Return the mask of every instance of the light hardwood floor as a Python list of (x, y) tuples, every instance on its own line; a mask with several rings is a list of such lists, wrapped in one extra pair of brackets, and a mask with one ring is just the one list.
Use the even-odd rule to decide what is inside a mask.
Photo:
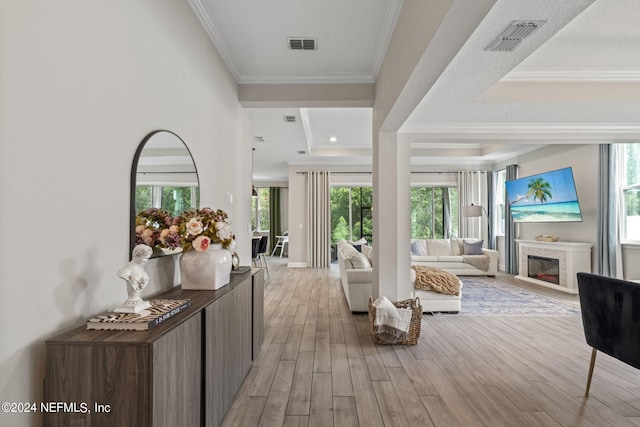
[[(224, 422), (224, 426), (592, 426), (640, 426), (640, 372), (599, 352), (589, 399), (583, 398), (591, 349), (585, 344), (580, 316), (552, 317), (519, 317), (423, 316), (421, 339), (417, 346), (377, 346), (371, 341), (367, 314), (353, 314), (348, 310), (336, 265), (331, 269), (286, 268), (286, 259), (269, 258), (270, 277), (265, 283), (265, 339), (260, 355), (245, 380)], [(576, 297), (547, 292), (565, 300), (577, 303)]]

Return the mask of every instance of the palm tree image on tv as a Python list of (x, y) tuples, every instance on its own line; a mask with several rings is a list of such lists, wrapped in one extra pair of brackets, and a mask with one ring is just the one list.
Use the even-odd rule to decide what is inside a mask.
[(506, 182), (507, 197), (514, 222), (560, 222), (581, 221), (582, 219), (571, 167)]
[(510, 206), (524, 199), (532, 197), (534, 202), (538, 199), (541, 203), (545, 203), (549, 199), (553, 198), (551, 191), (551, 184), (541, 177), (529, 179), (527, 194), (516, 200), (510, 202)]

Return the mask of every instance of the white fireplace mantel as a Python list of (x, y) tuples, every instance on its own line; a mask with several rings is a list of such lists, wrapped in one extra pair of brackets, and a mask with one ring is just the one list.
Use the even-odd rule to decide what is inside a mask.
[[(572, 294), (578, 294), (576, 274), (579, 272), (591, 272), (591, 243), (569, 242), (548, 242), (533, 240), (516, 240), (518, 247), (518, 274), (515, 278), (525, 281), (553, 289)], [(537, 279), (529, 276), (528, 269), (528, 255), (550, 258), (559, 260), (559, 284), (552, 283)]]

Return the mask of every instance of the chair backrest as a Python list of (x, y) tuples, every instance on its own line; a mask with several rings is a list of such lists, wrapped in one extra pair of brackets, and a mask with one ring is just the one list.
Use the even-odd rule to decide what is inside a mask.
[(253, 259), (257, 258), (259, 251), (259, 246), (261, 239), (255, 238), (253, 238), (252, 241), (252, 259)]
[(587, 343), (592, 347), (632, 366), (640, 369), (640, 284), (632, 282), (586, 273), (578, 273), (577, 276), (584, 331)]
[(259, 241), (258, 253), (265, 253), (267, 252), (268, 236), (264, 235), (266, 236), (262, 236)]
[(283, 242), (288, 242), (289, 234), (288, 230), (287, 232), (286, 230), (283, 234)]

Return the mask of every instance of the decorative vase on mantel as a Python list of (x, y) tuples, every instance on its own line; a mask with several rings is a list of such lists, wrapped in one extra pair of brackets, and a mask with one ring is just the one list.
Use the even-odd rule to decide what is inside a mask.
[(192, 250), (182, 253), (180, 257), (180, 265), (181, 283), (182, 289), (191, 290), (216, 290), (229, 283), (232, 266), (232, 254), (227, 250), (222, 248), (222, 244), (211, 244), (209, 248), (205, 251), (200, 252)]

